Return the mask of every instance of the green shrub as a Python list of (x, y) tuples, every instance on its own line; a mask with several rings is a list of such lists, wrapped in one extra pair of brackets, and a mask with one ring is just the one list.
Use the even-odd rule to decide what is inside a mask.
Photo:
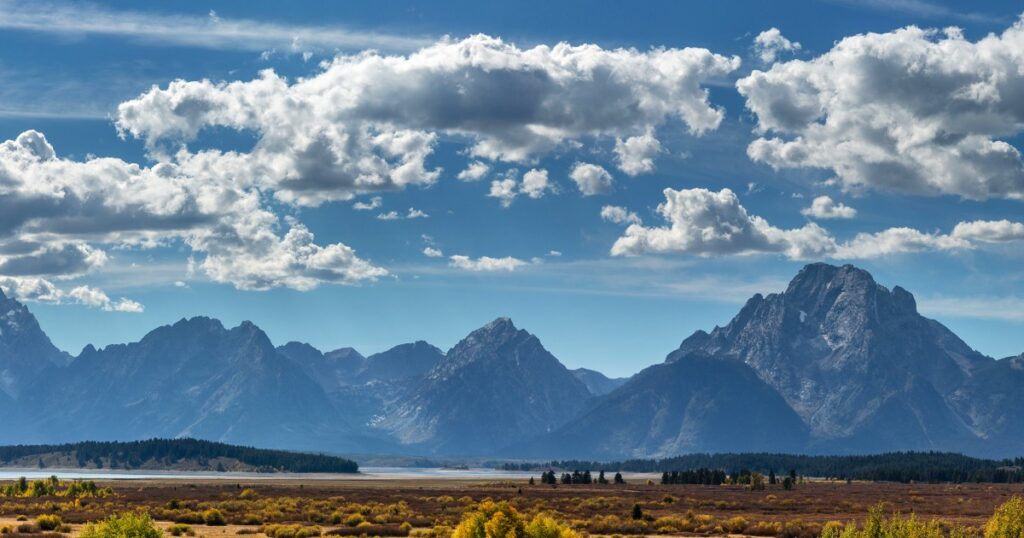
[(985, 538), (1021, 538), (1024, 534), (1024, 499), (1019, 497), (1015, 497), (1010, 500), (999, 507), (986, 525), (984, 533)]
[(186, 524), (177, 523), (168, 528), (168, 532), (173, 536), (195, 536), (195, 532), (191, 526)]
[(112, 516), (100, 522), (87, 524), (83, 529), (80, 538), (162, 538), (163, 534), (147, 513), (125, 513)]

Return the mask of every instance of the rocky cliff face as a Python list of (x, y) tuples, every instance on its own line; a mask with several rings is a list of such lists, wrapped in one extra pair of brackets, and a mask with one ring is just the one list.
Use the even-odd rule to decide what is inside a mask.
[(378, 426), (394, 434), (404, 444), (435, 452), (466, 454), (487, 454), (503, 447), (555, 429), (569, 420), (586, 405), (590, 395), (585, 386), (540, 344), (536, 336), (517, 328), (508, 318), (500, 318), (473, 332), (451, 349), (446, 355), (412, 390), (407, 397), (389, 410)]

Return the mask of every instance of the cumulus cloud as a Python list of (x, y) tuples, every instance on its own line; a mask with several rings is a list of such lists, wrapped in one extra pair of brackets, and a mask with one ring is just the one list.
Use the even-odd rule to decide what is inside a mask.
[(757, 117), (760, 137), (748, 146), (748, 156), (776, 168), (814, 168), (832, 170), (838, 183), (849, 190), (867, 188), (930, 195), (945, 194), (976, 200), (998, 197), (1019, 199), (1024, 197), (1024, 167), (1019, 150), (1005, 141), (1024, 131), (1024, 108), (1020, 105), (1024, 87), (1024, 22), (1019, 21), (1000, 34), (992, 34), (971, 43), (955, 27), (941, 32), (910, 27), (886, 33), (872, 33), (846, 37), (824, 54), (808, 61), (796, 60), (776, 63), (766, 71), (755, 71), (736, 83), (749, 108)]
[(555, 191), (554, 185), (549, 182), (549, 175), (547, 169), (532, 169), (524, 174), (521, 181), (517, 180), (517, 170), (510, 170), (504, 179), (492, 180), (488, 196), (499, 199), (503, 207), (509, 207), (520, 194), (536, 199), (543, 197), (546, 193)]
[[(372, 52), (338, 56), (314, 76), (291, 82), (269, 70), (253, 81), (222, 83), (178, 80), (119, 105), (116, 124), (122, 133), (145, 140), (153, 155), (194, 172), (253, 183), (272, 190), (280, 201), (311, 206), (332, 200), (346, 200), (358, 194), (435, 183), (441, 171), (426, 164), (440, 133), (467, 138), (471, 155), (484, 159), (524, 162), (580, 139), (597, 136), (627, 137), (647, 133), (668, 119), (677, 119), (696, 135), (717, 128), (725, 113), (709, 103), (706, 82), (738, 69), (739, 59), (714, 54), (705, 49), (604, 49), (595, 45), (540, 45), (526, 50), (489, 36), (477, 35), (461, 40), (446, 39), (405, 56), (385, 56)], [(251, 152), (188, 148), (202, 130), (215, 126), (254, 132), (258, 140)]]
[(791, 41), (782, 35), (778, 28), (773, 27), (762, 32), (756, 36), (753, 45), (754, 51), (762, 62), (769, 64), (774, 63), (781, 53), (789, 53), (801, 50), (801, 43)]
[(518, 194), (518, 183), (515, 177), (507, 177), (500, 180), (492, 180), (489, 192), (487, 196), (498, 199), (503, 207), (510, 207)]
[(849, 219), (854, 218), (857, 214), (856, 209), (834, 201), (831, 197), (824, 195), (815, 198), (810, 206), (801, 210), (801, 214), (810, 217), (820, 219)]
[(980, 220), (958, 223), (955, 227), (952, 234), (954, 237), (971, 241), (979, 241), (989, 243), (997, 243), (1024, 240), (1024, 223), (1010, 221), (1005, 219), (994, 221), (984, 221)]
[(413, 208), (410, 207), (407, 212), (406, 219), (429, 218), (430, 215), (423, 211), (419, 209)]
[(927, 251), (957, 251), (975, 248), (978, 242), (1024, 240), (1024, 224), (1004, 221), (978, 221), (960, 224), (951, 234), (931, 233), (903, 227), (890, 228), (874, 233), (861, 233), (846, 241), (839, 242), (827, 231), (814, 222), (795, 229), (779, 229), (758, 216), (749, 214), (733, 192), (727, 188), (717, 192), (704, 189), (670, 189), (664, 191), (666, 201), (658, 206), (658, 211), (666, 221), (667, 226), (647, 227), (623, 218), (624, 208), (608, 209), (608, 215), (629, 224), (624, 233), (613, 245), (611, 253), (618, 256), (658, 253), (684, 253), (701, 256), (730, 255), (746, 255), (758, 253), (778, 253), (797, 260), (821, 258), (844, 259), (867, 259), (896, 254)]
[(549, 182), (548, 171), (544, 169), (531, 169), (523, 175), (523, 179), (520, 188), (521, 192), (531, 198), (537, 199), (543, 197), (547, 192), (553, 188)]
[[(196, 263), (212, 280), (250, 289), (284, 286), (308, 289), (322, 282), (354, 283), (379, 277), (387, 272), (356, 257), (350, 248), (340, 243), (323, 246), (312, 244), (312, 235), (301, 224), (290, 220), (284, 223), (264, 203), (258, 190), (208, 176), (192, 176), (173, 163), (159, 163), (149, 168), (109, 157), (75, 161), (59, 157), (42, 132), (27, 131), (0, 146), (0, 234), (11, 239), (0, 241), (0, 276), (72, 278), (101, 267), (107, 259), (106, 248), (147, 248), (179, 241), (200, 258)], [(127, 303), (116, 308), (131, 308)]]
[(474, 272), (492, 272), (501, 271), (510, 272), (530, 263), (514, 257), (508, 257), (496, 258), (484, 256), (475, 259), (464, 255), (454, 255), (449, 258), (451, 266), (461, 269)]
[(393, 220), (398, 220), (402, 218), (397, 211), (393, 211), (393, 210), (385, 213), (381, 213), (376, 216), (376, 219), (388, 221)]
[(973, 247), (969, 241), (943, 234), (922, 232), (918, 230), (904, 227), (886, 229), (876, 233), (865, 233), (857, 234), (853, 239), (838, 246), (830, 256), (837, 259), (866, 259), (895, 254), (929, 251), (949, 251), (969, 249)]
[(465, 169), (458, 173), (457, 178), (462, 181), (476, 181), (481, 179), (489, 173), (490, 169), (489, 165), (481, 161), (474, 161), (468, 165)]
[(577, 185), (581, 193), (585, 196), (604, 194), (611, 192), (613, 184), (613, 179), (610, 173), (605, 169), (599, 165), (577, 162), (572, 169), (570, 173), (570, 177)]
[(67, 295), (69, 299), (80, 304), (109, 311), (140, 313), (144, 312), (144, 307), (138, 302), (125, 298), (116, 301), (112, 300), (105, 292), (96, 288), (88, 286), (79, 286), (72, 289)]
[(443, 253), (440, 249), (428, 246), (422, 251), (425, 256), (434, 258), (443, 257)]
[(363, 211), (374, 210), (380, 208), (382, 205), (382, 199), (379, 195), (371, 198), (368, 202), (357, 202), (352, 205), (353, 209)]
[(672, 252), (688, 253), (702, 256), (715, 255), (748, 254), (760, 252), (781, 252), (792, 258), (802, 259), (819, 255), (835, 248), (835, 241), (822, 229), (812, 222), (799, 229), (783, 230), (772, 226), (762, 218), (748, 214), (733, 191), (726, 189), (716, 192), (705, 189), (692, 189), (676, 190), (669, 188), (663, 191), (667, 201), (658, 206), (657, 211), (669, 222), (669, 227), (645, 227), (640, 224), (632, 223), (615, 243), (611, 251), (613, 255), (632, 255), (645, 253)]
[(618, 224), (642, 224), (642, 221), (636, 213), (629, 211), (625, 208), (620, 206), (604, 205), (601, 210), (600, 215), (603, 220)]
[(644, 173), (650, 173), (655, 169), (654, 157), (663, 151), (661, 143), (649, 132), (644, 134), (623, 139), (617, 139), (614, 150), (618, 168), (629, 176), (634, 176)]

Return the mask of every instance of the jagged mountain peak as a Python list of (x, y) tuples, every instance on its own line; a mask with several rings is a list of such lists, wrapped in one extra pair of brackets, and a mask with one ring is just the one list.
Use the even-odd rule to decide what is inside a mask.
[(0, 392), (4, 392), (16, 400), (23, 386), (36, 378), (49, 367), (66, 365), (71, 356), (56, 348), (40, 327), (35, 317), (26, 306), (15, 299), (0, 293)]

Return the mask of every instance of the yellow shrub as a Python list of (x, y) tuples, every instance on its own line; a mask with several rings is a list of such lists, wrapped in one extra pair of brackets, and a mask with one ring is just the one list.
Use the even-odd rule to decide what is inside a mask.
[(997, 508), (995, 513), (986, 525), (984, 534), (985, 538), (1019, 538), (1024, 536), (1024, 499), (1019, 497), (1015, 497)]

